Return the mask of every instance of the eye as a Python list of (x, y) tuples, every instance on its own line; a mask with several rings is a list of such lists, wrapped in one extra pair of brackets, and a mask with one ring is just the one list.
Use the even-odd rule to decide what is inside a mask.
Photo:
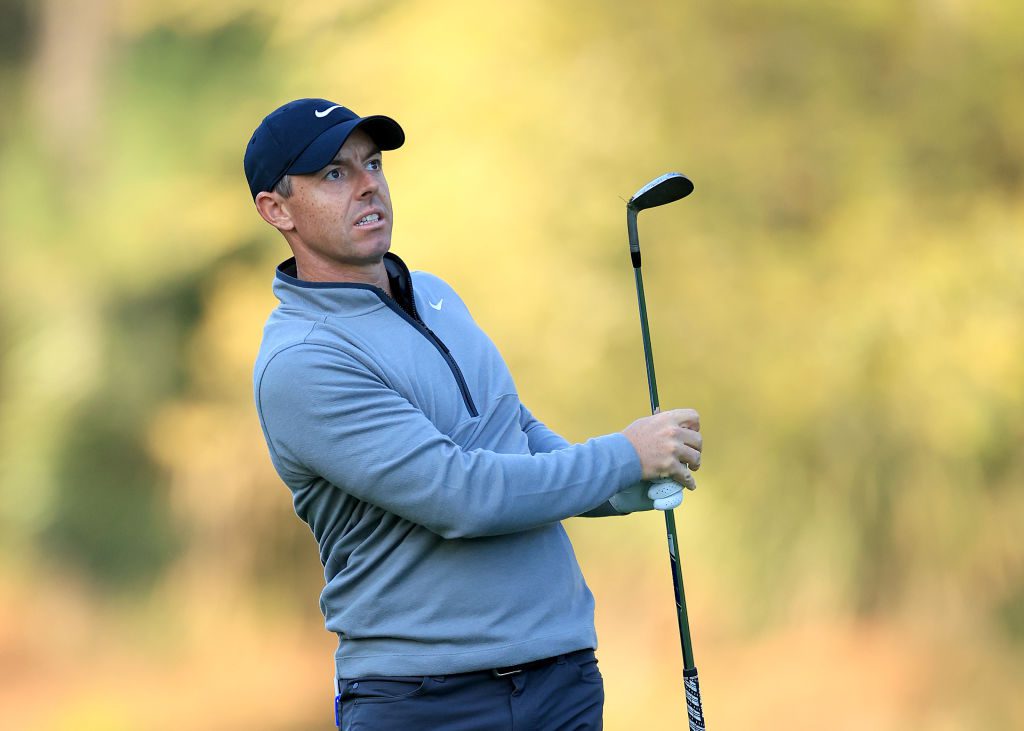
[(327, 172), (324, 177), (327, 180), (335, 180), (340, 179), (341, 175), (341, 170), (337, 168), (333, 168)]
[(374, 171), (378, 171), (382, 169), (382, 160), (379, 158), (373, 158), (367, 162), (367, 168)]

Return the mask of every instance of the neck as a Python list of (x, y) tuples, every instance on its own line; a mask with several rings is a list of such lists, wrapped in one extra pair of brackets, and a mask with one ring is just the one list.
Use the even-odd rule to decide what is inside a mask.
[(367, 265), (350, 265), (337, 262), (326, 262), (301, 258), (296, 253), (296, 272), (299, 279), (312, 282), (349, 282), (373, 285), (383, 290), (390, 296), (391, 292), (390, 284), (383, 260)]

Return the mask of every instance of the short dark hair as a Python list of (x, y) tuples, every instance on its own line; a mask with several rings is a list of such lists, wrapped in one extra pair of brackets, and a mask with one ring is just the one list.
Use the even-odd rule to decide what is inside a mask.
[(274, 185), (273, 192), (274, 192), (280, 195), (284, 198), (288, 198), (293, 194), (292, 181), (292, 176), (286, 174)]

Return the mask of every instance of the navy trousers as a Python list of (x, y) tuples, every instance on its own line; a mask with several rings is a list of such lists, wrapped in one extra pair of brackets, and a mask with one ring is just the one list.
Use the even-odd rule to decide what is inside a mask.
[(603, 681), (593, 650), (584, 650), (557, 657), (552, 663), (503, 676), (487, 671), (432, 677), (372, 677), (341, 680), (337, 704), (341, 731), (601, 731), (604, 699)]

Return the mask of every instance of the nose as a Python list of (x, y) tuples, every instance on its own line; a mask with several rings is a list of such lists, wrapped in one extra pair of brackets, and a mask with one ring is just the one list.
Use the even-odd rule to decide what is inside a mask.
[(379, 184), (373, 172), (363, 169), (358, 182), (358, 197), (363, 198), (372, 197), (379, 189)]

